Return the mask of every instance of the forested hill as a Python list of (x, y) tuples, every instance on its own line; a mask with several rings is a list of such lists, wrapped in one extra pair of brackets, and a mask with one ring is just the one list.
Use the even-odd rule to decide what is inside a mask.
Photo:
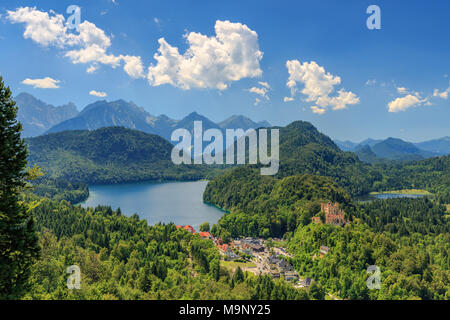
[[(241, 209), (260, 195), (272, 191), (264, 188), (273, 184), (272, 180), (305, 173), (309, 174), (329, 177), (353, 196), (367, 193), (371, 191), (380, 191), (416, 188), (423, 189), (448, 197), (450, 193), (450, 156), (438, 157), (419, 161), (404, 163), (384, 163), (376, 165), (372, 165), (361, 162), (354, 153), (341, 151), (328, 137), (318, 132), (316, 128), (308, 122), (296, 121), (284, 128), (280, 128), (280, 169), (277, 175), (271, 178), (254, 177), (260, 173), (250, 167), (237, 168), (232, 171), (210, 181), (205, 192), (205, 200), (221, 207), (226, 208)], [(255, 178), (258, 182), (250, 183)]]
[(319, 132), (310, 122), (296, 121), (283, 128), (280, 128), (280, 169), (277, 177), (284, 177), (293, 175), (306, 173), (331, 177), (342, 187), (346, 189), (349, 193), (354, 195), (366, 193), (370, 188), (373, 182), (377, 177), (372, 174), (371, 166), (361, 162), (355, 154), (341, 151), (335, 143), (327, 136)]
[(29, 154), (28, 161), (29, 165), (37, 164), (46, 171), (47, 175), (52, 178), (59, 178), (74, 182), (97, 183), (110, 183), (149, 180), (198, 179), (204, 176), (204, 166), (175, 166), (171, 160), (171, 151), (173, 147), (169, 142), (158, 136), (135, 130), (119, 127), (108, 127), (92, 131), (65, 131), (27, 139)]

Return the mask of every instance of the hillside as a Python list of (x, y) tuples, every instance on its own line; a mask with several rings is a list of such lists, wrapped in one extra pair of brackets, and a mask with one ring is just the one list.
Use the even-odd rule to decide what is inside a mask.
[(174, 166), (171, 160), (171, 151), (174, 146), (159, 136), (120, 127), (110, 127), (89, 131), (68, 131), (50, 134), (26, 140), (29, 148), (29, 164), (37, 164), (43, 168), (51, 178), (65, 179), (74, 182), (97, 183), (110, 183), (149, 180), (197, 179), (203, 177), (205, 168), (198, 166)]
[(331, 177), (342, 187), (353, 195), (366, 193), (371, 187), (374, 181), (377, 177), (372, 175), (370, 166), (360, 161), (355, 154), (341, 151), (329, 137), (319, 132), (312, 124), (302, 121), (296, 121), (283, 128), (280, 128), (280, 169), (277, 177), (284, 177), (292, 175), (306, 173)]
[(353, 151), (358, 144), (348, 140), (344, 141), (339, 140), (335, 139), (334, 142), (342, 151)]
[(403, 141), (404, 140), (393, 138), (389, 138), (376, 144), (371, 147), (373, 151), (377, 157), (392, 160), (420, 160), (429, 157), (435, 156), (435, 154), (421, 150), (411, 143)]
[(23, 137), (31, 137), (40, 135), (53, 126), (67, 119), (72, 118), (78, 115), (78, 111), (76, 107), (72, 102), (65, 105), (57, 107), (47, 104), (44, 102), (27, 93), (22, 93), (15, 97), (16, 104), (18, 107), (18, 119), (21, 123), (23, 127)]
[(351, 202), (349, 195), (330, 178), (305, 174), (287, 177), (279, 180), (274, 178), (260, 175), (257, 169), (246, 167), (242, 167), (226, 173), (219, 178), (211, 181), (206, 188), (204, 195), (204, 201), (215, 204), (232, 212), (222, 216), (214, 232), (225, 238), (242, 236), (263, 237), (281, 237), (287, 232), (293, 232), (300, 225), (305, 225), (311, 222), (311, 218), (320, 211), (320, 203), (327, 201), (339, 202), (345, 208), (350, 208)]
[(374, 163), (379, 161), (382, 159), (377, 158), (376, 154), (373, 151), (369, 145), (360, 145), (362, 146), (358, 146), (354, 151), (355, 153), (361, 161), (368, 163)]
[(205, 200), (223, 208), (240, 210), (256, 199), (261, 190), (265, 193), (271, 192), (266, 187), (271, 184), (270, 179), (278, 179), (301, 174), (309, 174), (329, 177), (352, 196), (362, 195), (372, 191), (380, 191), (419, 188), (428, 190), (432, 192), (447, 192), (450, 184), (450, 156), (440, 157), (406, 163), (385, 162), (374, 165), (364, 163), (353, 153), (341, 151), (328, 137), (318, 132), (316, 128), (308, 122), (296, 121), (284, 128), (280, 128), (280, 169), (276, 176), (267, 178), (255, 177), (255, 173), (251, 174), (253, 167), (237, 168), (228, 173), (214, 179), (209, 183), (205, 191)]

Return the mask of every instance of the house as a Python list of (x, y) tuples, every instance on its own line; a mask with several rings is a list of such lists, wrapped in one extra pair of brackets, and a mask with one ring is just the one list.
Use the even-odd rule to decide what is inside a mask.
[(320, 257), (322, 257), (329, 253), (330, 249), (329, 247), (325, 246), (321, 246), (320, 249)]
[(212, 239), (212, 235), (208, 232), (199, 232), (200, 237), (202, 237), (204, 239)]
[(196, 233), (194, 228), (192, 226), (188, 225), (187, 225), (183, 227), (184, 229), (193, 234)]
[(181, 228), (193, 234), (195, 234), (196, 233), (194, 228), (192, 226), (188, 225), (184, 226), (178, 225), (176, 227), (177, 229), (181, 229)]

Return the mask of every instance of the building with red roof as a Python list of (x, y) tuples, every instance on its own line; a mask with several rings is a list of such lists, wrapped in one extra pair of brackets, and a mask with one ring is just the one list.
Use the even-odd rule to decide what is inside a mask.
[(208, 232), (199, 232), (200, 237), (201, 237), (205, 239), (212, 239), (212, 235)]

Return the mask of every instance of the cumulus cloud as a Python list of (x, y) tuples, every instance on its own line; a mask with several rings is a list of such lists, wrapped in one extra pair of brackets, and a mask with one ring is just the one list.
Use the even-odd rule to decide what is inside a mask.
[(56, 80), (49, 77), (45, 77), (47, 78), (39, 79), (32, 79), (28, 78), (22, 81), (22, 84), (33, 86), (35, 88), (52, 89), (56, 89), (61, 87), (58, 85), (60, 82), (59, 80)]
[(419, 96), (409, 94), (407, 95), (396, 99), (388, 103), (388, 108), (389, 112), (399, 112), (404, 111), (410, 108), (419, 106), (423, 103), (426, 102), (426, 98), (425, 100), (421, 100)]
[(66, 33), (67, 29), (65, 25), (65, 19), (63, 15), (59, 14), (54, 14), (51, 16), (46, 12), (39, 11), (34, 8), (23, 7), (17, 9), (14, 11), (7, 11), (7, 18), (13, 23), (25, 23), (26, 27), (23, 35), (25, 39), (31, 39), (35, 42), (43, 46), (53, 45), (58, 46), (64, 46), (66, 41)]
[(289, 76), (286, 86), (291, 90), (291, 97), (285, 97), (284, 102), (292, 101), (298, 90), (298, 83), (305, 85), (300, 92), (306, 96), (306, 101), (315, 103), (312, 109), (313, 113), (323, 114), (330, 107), (335, 110), (345, 109), (349, 105), (357, 104), (360, 102), (358, 97), (352, 92), (341, 89), (337, 92), (337, 95), (331, 96), (335, 91), (335, 87), (341, 83), (341, 78), (326, 72), (324, 68), (313, 61), (301, 63), (297, 60), (289, 60), (286, 64)]
[(215, 28), (216, 35), (211, 37), (194, 32), (184, 35), (189, 48), (181, 55), (178, 48), (170, 45), (163, 37), (158, 40), (159, 46), (158, 52), (153, 56), (157, 63), (151, 65), (148, 70), (148, 82), (153, 86), (167, 84), (187, 90), (194, 88), (214, 88), (220, 90), (226, 90), (232, 82), (245, 78), (254, 78), (263, 75), (259, 64), (264, 54), (259, 50), (258, 34), (244, 24), (227, 21), (216, 21)]
[(392, 101), (388, 103), (388, 108), (389, 112), (401, 112), (414, 107), (427, 106), (432, 106), (433, 104), (430, 100), (433, 98), (447, 99), (450, 92), (450, 87), (443, 91), (439, 91), (439, 89), (434, 89), (432, 96), (431, 94), (422, 99), (421, 93), (412, 91), (411, 92), (405, 88), (401, 87), (397, 87), (397, 92), (400, 94), (406, 95), (405, 96), (397, 98)]
[(93, 90), (89, 92), (90, 95), (103, 98), (106, 97), (107, 97), (107, 93), (103, 92), (100, 92)]
[(144, 69), (141, 57), (135, 56), (123, 56), (123, 61), (125, 62), (124, 69), (127, 74), (131, 77), (136, 79), (145, 77), (144, 73)]
[(124, 70), (131, 78), (140, 78), (144, 77), (143, 67), (142, 62), (140, 57), (125, 55), (114, 55), (107, 52), (111, 45), (111, 38), (107, 36), (103, 30), (87, 20), (80, 24), (80, 28), (79, 33), (73, 33), (68, 30), (64, 16), (51, 11), (45, 12), (38, 10), (34, 7), (22, 7), (15, 10), (7, 10), (7, 18), (12, 23), (20, 23), (25, 24), (24, 38), (29, 39), (40, 45), (45, 47), (52, 46), (60, 48), (65, 51), (65, 56), (69, 58), (72, 63), (77, 64), (90, 64), (86, 71), (91, 74), (98, 69), (99, 64), (108, 65), (115, 68), (124, 64)]
[(292, 97), (284, 97), (283, 100), (285, 102), (289, 102), (294, 101), (294, 98)]

